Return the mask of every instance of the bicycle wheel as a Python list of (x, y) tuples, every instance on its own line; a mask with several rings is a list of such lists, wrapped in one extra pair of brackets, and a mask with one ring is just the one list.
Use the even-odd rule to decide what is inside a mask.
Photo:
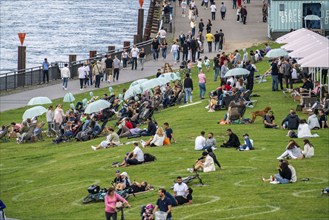
[(95, 199), (93, 195), (94, 194), (90, 194), (88, 195), (84, 198), (83, 198), (82, 202), (84, 203), (82, 204), (86, 204), (94, 201)]

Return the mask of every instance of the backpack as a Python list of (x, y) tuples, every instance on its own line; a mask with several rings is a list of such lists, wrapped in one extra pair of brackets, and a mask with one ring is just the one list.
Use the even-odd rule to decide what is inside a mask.
[(146, 162), (155, 161), (157, 158), (155, 156), (148, 153), (144, 153), (144, 162)]

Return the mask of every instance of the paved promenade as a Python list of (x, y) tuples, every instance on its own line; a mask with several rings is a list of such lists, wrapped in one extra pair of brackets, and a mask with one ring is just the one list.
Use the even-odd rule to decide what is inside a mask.
[[(246, 25), (236, 22), (236, 9), (233, 10), (231, 1), (227, 0), (225, 2), (227, 9), (226, 18), (223, 22), (220, 17), (219, 8), (220, 6), (218, 0), (217, 7), (216, 21), (213, 21), (212, 32), (213, 34), (217, 30), (222, 29), (225, 37), (224, 51), (230, 52), (235, 50), (244, 48), (260, 42), (269, 41), (266, 36), (267, 28), (267, 24), (262, 22), (262, 11), (261, 13), (262, 4), (262, 0), (251, 0), (251, 4), (247, 4), (248, 16)], [(69, 82), (67, 91), (62, 90), (61, 81), (59, 80), (55, 82), (55, 84), (33, 87), (30, 89), (13, 94), (2, 96), (0, 98), (0, 112), (1, 112), (26, 106), (27, 102), (32, 98), (38, 96), (46, 96), (52, 99), (62, 98), (67, 92), (70, 92), (76, 94), (93, 91), (95, 87), (89, 87), (80, 92), (79, 82), (77, 79), (68, 81)], [(119, 82), (111, 83), (101, 82), (101, 87), (103, 88), (119, 84), (133, 81), (137, 79), (154, 76), (159, 68), (163, 67), (164, 63), (167, 62), (173, 64), (173, 59), (171, 54), (169, 54), (166, 61), (161, 58), (157, 61), (150, 60), (144, 63), (144, 71), (141, 71), (139, 65), (138, 70), (132, 70), (129, 68), (120, 71), (120, 75)], [(181, 8), (178, 7), (178, 1), (176, 1), (175, 10), (175, 14), (173, 22), (174, 30), (175, 31), (174, 36), (168, 36), (168, 39), (175, 39), (179, 37), (180, 32), (187, 33), (190, 29), (189, 18), (181, 16)], [(201, 0), (196, 0), (197, 6), (199, 10), (199, 18), (202, 18), (205, 24), (210, 17), (211, 19), (211, 12), (201, 7)], [(207, 45), (205, 45), (205, 51), (204, 55), (210, 58), (214, 57), (216, 53), (208, 53)], [(179, 64), (175, 64), (173, 68), (178, 70)], [(196, 23), (196, 27), (198, 27), (198, 20)], [(167, 51), (171, 51), (169, 47)]]

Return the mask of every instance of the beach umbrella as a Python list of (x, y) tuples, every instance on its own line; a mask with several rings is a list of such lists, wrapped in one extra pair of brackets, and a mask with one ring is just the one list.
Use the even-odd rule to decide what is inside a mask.
[(86, 108), (84, 112), (84, 113), (89, 114), (96, 112), (98, 112), (104, 109), (111, 107), (111, 103), (105, 100), (101, 99), (102, 100), (99, 100), (89, 103)]
[(161, 86), (166, 84), (171, 81), (165, 78), (159, 78), (161, 77), (157, 78), (151, 79), (147, 81), (142, 83), (141, 86), (143, 89), (143, 91), (149, 90), (157, 86)]
[(35, 97), (31, 99), (30, 99), (27, 105), (29, 106), (34, 105), (41, 105), (46, 104), (50, 104), (53, 102), (47, 97)]
[[(142, 85), (137, 84), (131, 87), (125, 92), (124, 99), (125, 100), (135, 96), (138, 94), (141, 94), (143, 91), (142, 87), (140, 86)], [(119, 97), (120, 99), (120, 94)]]
[(148, 79), (140, 79), (135, 81), (130, 84), (130, 87), (141, 84), (144, 82), (148, 81)]
[(47, 110), (47, 109), (42, 106), (36, 106), (31, 108), (30, 108), (25, 111), (22, 118), (24, 119), (22, 120), (25, 120), (29, 118), (31, 118), (42, 115), (43, 114), (48, 111)]
[(182, 78), (176, 73), (171, 72), (167, 73), (161, 74), (159, 78), (165, 78), (171, 81), (181, 80), (180, 79)]
[(66, 93), (63, 99), (63, 102), (73, 102), (75, 99), (72, 93)]
[(230, 69), (225, 75), (224, 77), (227, 78), (232, 76), (236, 76), (247, 75), (251, 72), (246, 69), (242, 68), (233, 68), (235, 69)]
[(288, 56), (288, 52), (280, 48), (276, 49), (271, 49), (265, 56), (265, 57), (270, 58), (276, 58), (280, 57), (284, 56), (282, 57), (286, 57)]

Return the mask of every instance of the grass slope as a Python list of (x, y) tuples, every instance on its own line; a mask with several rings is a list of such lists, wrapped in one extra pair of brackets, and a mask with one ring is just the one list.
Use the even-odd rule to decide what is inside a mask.
[[(190, 167), (201, 152), (194, 151), (194, 138), (203, 130), (214, 133), (218, 143), (226, 139), (225, 130), (230, 127), (242, 139), (242, 134), (247, 132), (254, 141), (256, 150), (247, 152), (239, 152), (232, 149), (219, 149), (215, 152), (224, 169), (200, 175), (207, 186), (201, 187), (194, 186), (193, 205), (177, 207), (173, 209), (173, 219), (329, 219), (329, 197), (320, 197), (320, 189), (328, 185), (328, 142), (328, 129), (316, 131), (321, 136), (310, 140), (315, 146), (315, 158), (290, 161), (296, 169), (299, 180), (296, 184), (282, 185), (273, 185), (260, 182), (262, 176), (268, 177), (276, 172), (277, 162), (276, 158), (283, 152), (289, 139), (286, 135), (287, 131), (279, 129), (264, 129), (260, 117), (251, 125), (218, 125), (217, 121), (224, 117), (225, 111), (210, 113), (204, 108), (208, 102), (204, 99), (201, 104), (183, 108), (174, 107), (160, 111), (154, 116), (160, 125), (167, 121), (173, 129), (178, 143), (167, 146), (143, 150), (158, 156), (156, 162), (121, 169), (121, 171), (127, 171), (131, 179), (139, 181), (146, 180), (157, 188), (164, 187), (169, 190), (174, 180), (178, 175), (187, 176), (186, 168)], [(111, 167), (112, 162), (121, 160), (125, 153), (132, 150), (132, 146), (125, 146), (93, 152), (89, 145), (97, 145), (104, 137), (85, 142), (72, 142), (53, 145), (49, 138), (42, 142), (17, 145), (14, 140), (0, 144), (0, 197), (7, 205), (7, 216), (22, 219), (104, 219), (104, 203), (84, 205), (80, 202), (87, 194), (86, 187), (97, 182), (101, 187), (108, 187), (116, 169)], [(245, 117), (250, 117), (250, 111), (262, 109), (266, 106), (271, 106), (279, 124), (291, 108), (295, 108), (297, 103), (280, 92), (271, 92), (270, 76), (267, 83), (255, 84), (254, 93), (259, 94), (255, 108), (247, 110)], [(140, 219), (139, 210), (141, 205), (155, 202), (157, 198), (157, 190), (128, 199), (133, 208), (125, 210), (126, 219)], [(20, 121), (26, 107), (1, 113), (0, 124), (8, 124), (12, 121)], [(212, 81), (213, 70), (207, 74), (207, 91), (214, 89), (219, 85)], [(195, 68), (192, 74), (194, 82), (194, 101), (198, 101), (197, 75)], [(257, 63), (260, 74), (268, 69), (268, 62)], [(107, 89), (94, 91), (94, 95), (102, 95)], [(113, 88), (118, 94), (126, 85)], [(89, 94), (76, 95), (78, 101)], [(311, 178), (306, 183), (300, 180), (305, 177)], [(308, 117), (299, 113), (302, 119)], [(302, 146), (302, 139), (296, 141)], [(55, 105), (62, 100), (54, 100)], [(109, 125), (115, 124), (112, 120)]]

